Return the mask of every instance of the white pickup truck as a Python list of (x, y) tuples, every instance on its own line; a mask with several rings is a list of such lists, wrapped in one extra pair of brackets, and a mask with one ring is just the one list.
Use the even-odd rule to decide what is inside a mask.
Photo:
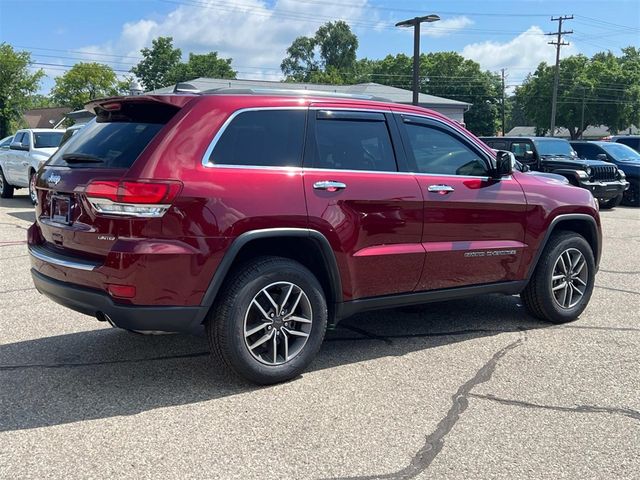
[(57, 149), (64, 133), (63, 129), (23, 129), (17, 131), (9, 144), (0, 146), (0, 198), (12, 198), (15, 188), (29, 188), (29, 194), (31, 201), (35, 204), (37, 199), (35, 188), (36, 173), (42, 165)]

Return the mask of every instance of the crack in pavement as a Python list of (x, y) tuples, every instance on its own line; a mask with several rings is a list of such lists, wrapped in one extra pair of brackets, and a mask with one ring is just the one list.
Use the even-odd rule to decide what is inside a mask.
[(443, 448), (446, 435), (452, 430), (468, 406), (468, 398), (473, 388), (490, 380), (500, 360), (511, 350), (515, 349), (524, 342), (524, 338), (520, 338), (504, 347), (494, 354), (490, 360), (482, 366), (472, 378), (460, 386), (452, 398), (452, 405), (446, 415), (438, 424), (435, 430), (427, 436), (424, 446), (416, 453), (408, 466), (397, 472), (387, 474), (346, 477), (338, 477), (333, 480), (363, 480), (386, 479), (407, 479), (415, 477), (427, 469)]
[(114, 360), (78, 363), (65, 363), (43, 364), (6, 365), (0, 365), (0, 371), (9, 371), (31, 369), (39, 369), (72, 368), (92, 366), (97, 366), (117, 364), (148, 362), (176, 359), (194, 358), (208, 355), (211, 353), (207, 352), (200, 352), (178, 355), (151, 357), (147, 358)]
[(580, 325), (561, 325), (563, 326), (549, 327), (555, 329), (582, 329), (599, 330), (610, 331), (631, 332), (640, 332), (640, 328), (630, 327), (607, 327)]
[(614, 274), (618, 274), (631, 275), (640, 274), (640, 271), (617, 271), (611, 270), (599, 269), (599, 272), (602, 272)]
[(27, 288), (16, 289), (4, 290), (0, 290), (0, 294), (10, 293), (17, 292), (21, 292), (25, 291), (36, 290), (36, 288), (34, 287), (25, 287)]
[(26, 257), (30, 255), (28, 254), (25, 254), (21, 255), (16, 255), (8, 257), (0, 257), (0, 260), (7, 260), (17, 258)]
[(0, 222), (0, 226), (10, 226), (26, 231), (28, 230), (28, 228), (21, 225), (5, 222)]
[(18, 246), (27, 244), (27, 240), (19, 240), (14, 241), (0, 241), (0, 247)]
[(621, 289), (614, 288), (612, 287), (608, 287), (597, 285), (595, 285), (595, 288), (605, 289), (607, 290), (619, 292), (632, 294), (636, 295), (640, 295), (640, 292), (633, 291)]
[(636, 420), (640, 420), (640, 412), (632, 409), (613, 407), (605, 407), (590, 405), (579, 405), (572, 407), (545, 405), (517, 400), (504, 399), (491, 394), (484, 395), (480, 394), (469, 393), (469, 397), (493, 401), (501, 404), (525, 408), (550, 410), (563, 412), (580, 413), (602, 413), (622, 415)]

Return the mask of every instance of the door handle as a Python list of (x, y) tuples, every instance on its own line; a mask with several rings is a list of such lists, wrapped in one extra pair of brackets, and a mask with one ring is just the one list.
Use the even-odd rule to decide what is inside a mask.
[(437, 184), (435, 185), (431, 185), (427, 187), (428, 192), (438, 193), (442, 195), (444, 195), (454, 191), (454, 189), (452, 186), (443, 184)]
[(344, 183), (335, 181), (330, 181), (324, 180), (326, 181), (318, 181), (313, 184), (313, 188), (319, 190), (325, 190), (329, 192), (335, 192), (342, 189), (344, 189), (348, 186)]

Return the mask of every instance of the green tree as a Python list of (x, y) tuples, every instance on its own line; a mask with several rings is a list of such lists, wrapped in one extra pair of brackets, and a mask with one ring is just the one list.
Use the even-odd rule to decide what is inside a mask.
[(217, 52), (212, 52), (205, 54), (196, 54), (190, 53), (187, 63), (179, 63), (173, 67), (167, 75), (168, 84), (182, 82), (202, 77), (214, 78), (235, 79), (237, 72), (232, 69), (231, 64), (232, 58), (219, 58)]
[[(587, 126), (606, 125), (614, 133), (640, 120), (640, 52), (634, 47), (624, 48), (622, 57), (617, 57), (611, 52), (600, 52), (589, 58), (583, 55), (571, 56), (561, 60), (560, 65), (556, 124), (567, 129), (573, 139), (579, 138)], [(554, 71), (554, 67), (541, 63), (534, 73), (530, 74), (516, 91), (517, 100), (524, 108), (526, 116), (537, 128), (540, 133), (548, 133), (550, 126), (551, 105)], [(584, 108), (584, 123), (582, 121)]]
[(23, 111), (29, 108), (29, 96), (37, 91), (44, 73), (42, 69), (30, 74), (29, 67), (31, 62), (29, 52), (16, 52), (10, 44), (0, 43), (0, 139), (10, 134), (13, 126), (19, 122)]
[(295, 39), (287, 50), (287, 55), (281, 64), (281, 70), (286, 77), (286, 81), (297, 82), (309, 82), (338, 84), (349, 83), (355, 77), (356, 63), (356, 53), (358, 46), (357, 36), (352, 32), (348, 24), (343, 21), (327, 22), (319, 28), (313, 37), (302, 36)]
[(68, 71), (63, 75), (55, 79), (55, 85), (51, 92), (52, 99), (60, 105), (66, 106), (76, 109), (82, 108), (84, 104), (96, 98), (107, 97), (117, 95), (125, 92), (120, 89), (125, 87), (118, 82), (116, 75), (112, 69), (107, 65), (96, 63), (81, 63), (76, 64)]
[[(462, 56), (455, 52), (437, 52), (439, 53), (422, 54), (420, 60), (420, 92), (473, 104), (465, 115), (465, 123), (470, 130), (479, 135), (491, 135), (495, 133), (499, 116), (499, 104), (501, 96), (501, 84), (497, 75), (487, 71), (482, 71), (479, 64)], [(360, 69), (357, 76), (358, 82), (371, 81), (406, 89), (412, 89), (413, 58), (403, 54), (390, 55), (379, 61), (365, 59), (358, 62)]]
[(152, 41), (152, 48), (143, 48), (141, 51), (143, 58), (136, 66), (132, 67), (131, 71), (140, 81), (146, 90), (153, 90), (173, 84), (173, 73), (181, 61), (182, 51), (178, 48), (173, 48), (173, 37), (158, 37)]

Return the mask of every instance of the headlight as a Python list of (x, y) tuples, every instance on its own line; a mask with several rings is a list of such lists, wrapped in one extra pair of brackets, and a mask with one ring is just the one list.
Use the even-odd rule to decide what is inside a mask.
[(592, 172), (591, 168), (589, 167), (587, 167), (586, 170), (585, 169), (587, 175), (590, 176)]
[(589, 179), (590, 173), (589, 171), (579, 170), (577, 172), (578, 176), (582, 179)]

